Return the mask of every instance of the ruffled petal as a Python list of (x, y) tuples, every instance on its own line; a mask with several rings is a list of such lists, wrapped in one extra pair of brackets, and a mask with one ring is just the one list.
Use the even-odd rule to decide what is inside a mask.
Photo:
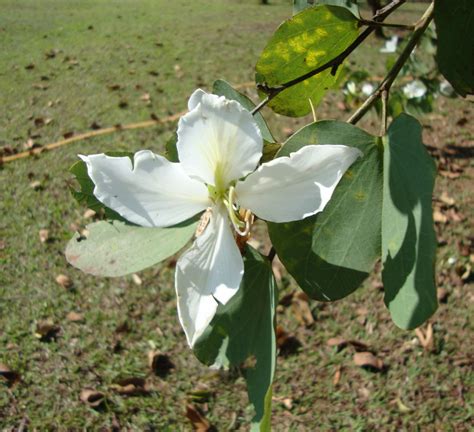
[(194, 92), (190, 99), (188, 104), (191, 111), (182, 117), (179, 122), (177, 147), (180, 162), (188, 175), (216, 187), (225, 189), (231, 181), (241, 178), (254, 170), (262, 155), (263, 142), (260, 131), (251, 114), (236, 101), (227, 100), (226, 98), (206, 93), (199, 89)]
[(303, 219), (318, 212), (322, 211), (331, 197), (334, 190), (343, 175), (350, 165), (362, 154), (358, 149), (341, 145), (310, 145), (302, 148), (288, 157), (280, 157), (262, 165), (244, 180), (237, 183), (236, 188), (237, 200), (242, 207), (249, 209), (259, 217), (265, 220), (275, 222), (286, 222)]
[(175, 225), (193, 216), (208, 207), (210, 203), (208, 189), (204, 184), (188, 177), (183, 170), (179, 163), (172, 163), (162, 156), (156, 155), (150, 151), (145, 150), (135, 153), (133, 165), (130, 157), (111, 157), (104, 154), (85, 156), (80, 155), (81, 159), (86, 163), (89, 176), (95, 185), (94, 194), (103, 204), (115, 211), (127, 220), (138, 225), (148, 227), (165, 227)]
[(202, 235), (198, 237), (190, 249), (179, 258), (176, 267), (175, 284), (178, 301), (178, 313), (181, 324), (185, 332), (188, 343), (192, 347), (198, 338), (202, 335), (214, 316), (219, 303), (226, 304), (238, 290), (242, 279), (244, 269), (242, 258), (229, 226), (228, 218), (224, 210), (216, 207), (212, 210), (211, 220)]

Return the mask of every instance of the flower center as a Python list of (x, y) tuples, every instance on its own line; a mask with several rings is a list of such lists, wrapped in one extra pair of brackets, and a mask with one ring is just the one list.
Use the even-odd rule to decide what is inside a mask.
[(218, 171), (216, 168), (216, 185), (207, 185), (210, 199), (215, 203), (222, 202), (227, 209), (229, 218), (237, 234), (243, 237), (248, 236), (253, 220), (253, 214), (248, 210), (242, 208), (238, 205), (235, 194), (235, 190), (234, 183), (226, 187), (223, 181), (223, 176), (217, 176)]
[(225, 204), (228, 211), (229, 218), (231, 221), (237, 234), (243, 237), (248, 236), (253, 221), (253, 217), (252, 213), (248, 210), (240, 208), (236, 201), (235, 193), (235, 189), (232, 184), (229, 188), (227, 196), (223, 199), (223, 203)]

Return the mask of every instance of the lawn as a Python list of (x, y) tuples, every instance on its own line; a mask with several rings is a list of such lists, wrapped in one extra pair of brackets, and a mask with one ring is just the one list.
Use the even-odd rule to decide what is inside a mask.
[[(177, 318), (173, 283), (174, 263), (173, 259), (132, 277), (106, 279), (85, 275), (67, 264), (63, 252), (68, 239), (92, 219), (70, 196), (68, 168), (80, 153), (88, 154), (113, 150), (135, 151), (146, 147), (160, 153), (176, 126), (172, 123), (105, 135), (0, 166), (0, 367), (8, 366), (19, 378), (0, 381), (0, 430), (63, 430), (191, 430), (185, 411), (186, 404), (193, 403), (218, 430), (245, 430), (253, 412), (247, 407), (245, 384), (238, 371), (218, 372), (202, 367), (189, 349)], [(277, 321), (291, 338), (282, 338), (275, 382), (273, 424), (276, 431), (376, 430), (467, 431), (473, 427), (473, 299), (471, 267), (474, 263), (472, 230), (474, 114), (472, 102), (439, 98), (435, 112), (423, 118), (426, 142), (440, 169), (434, 199), (437, 216), (439, 309), (430, 321), (434, 338), (426, 344), (418, 333), (396, 329), (384, 307), (382, 288), (377, 273), (353, 296), (333, 304), (309, 303), (297, 298), (295, 282), (283, 272), (278, 279), (281, 292)], [(223, 78), (236, 85), (252, 81), (257, 57), (277, 25), (291, 14), (290, 1), (272, 1), (270, 6), (260, 6), (256, 0), (135, 0), (0, 0), (0, 150), (6, 155), (98, 128), (162, 118), (185, 110), (187, 98), (196, 87), (211, 89), (213, 80)], [(311, 119), (288, 120), (267, 111), (263, 111), (280, 140)], [(385, 364), (382, 371), (366, 370), (354, 365), (353, 354), (363, 345)], [(349, 114), (340, 108), (340, 97), (332, 94), (318, 111), (318, 118), (347, 118)], [(351, 60), (382, 73), (378, 51), (365, 47)], [(97, 408), (80, 400), (85, 387), (103, 393), (104, 402)], [(409, 4), (400, 19), (415, 21), (420, 5)], [(153, 368), (149, 365), (150, 351), (164, 354)], [(361, 126), (373, 129), (376, 116), (368, 116)], [(254, 240), (268, 250), (267, 240), (259, 233)], [(66, 275), (73, 285), (56, 280), (58, 275)], [(48, 230), (47, 241), (40, 241), (40, 230)], [(340, 344), (333, 337), (358, 343)], [(250, 97), (257, 97), (252, 89), (245, 86)], [(372, 47), (382, 43), (372, 39)]]

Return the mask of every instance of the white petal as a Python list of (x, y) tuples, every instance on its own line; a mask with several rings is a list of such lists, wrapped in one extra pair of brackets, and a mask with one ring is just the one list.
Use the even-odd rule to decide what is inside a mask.
[(392, 36), (390, 40), (387, 40), (384, 46), (384, 47), (379, 50), (382, 53), (392, 53), (396, 52), (398, 43), (398, 36)]
[(188, 110), (191, 111), (195, 109), (201, 101), (204, 95), (208, 94), (207, 93), (201, 89), (196, 89), (190, 97), (188, 101)]
[(178, 127), (178, 139), (177, 146), (179, 159), (186, 173), (190, 176), (211, 185), (225, 188), (230, 181), (239, 179), (254, 170), (260, 160), (262, 153), (263, 141), (258, 127), (251, 114), (238, 103), (212, 94), (207, 94), (201, 90), (197, 90), (190, 98), (189, 105), (192, 110), (180, 119)]
[(226, 304), (238, 290), (243, 274), (243, 261), (229, 226), (228, 218), (225, 212), (215, 207), (209, 224), (202, 235), (198, 237), (192, 247), (181, 256), (176, 265), (175, 285), (178, 299), (178, 315), (190, 346), (200, 337), (214, 317), (218, 303)]
[(87, 166), (89, 176), (95, 184), (94, 193), (97, 199), (129, 221), (138, 225), (149, 227), (163, 227), (175, 225), (193, 216), (210, 205), (209, 195), (206, 185), (188, 177), (184, 172), (179, 163), (172, 163), (162, 156), (156, 155), (150, 151), (145, 150), (135, 153), (133, 166), (129, 157), (111, 157), (104, 154), (85, 156), (80, 156)]
[(259, 217), (265, 220), (275, 222), (287, 222), (302, 219), (323, 210), (342, 176), (347, 169), (362, 153), (357, 149), (341, 145), (310, 145), (303, 148), (287, 157), (278, 158), (262, 165), (244, 180), (237, 183), (236, 188), (237, 200), (242, 207), (249, 209)]
[(426, 86), (422, 81), (418, 80), (414, 80), (403, 87), (403, 91), (405, 95), (408, 99), (418, 98), (423, 96), (425, 95), (427, 91), (427, 87)]

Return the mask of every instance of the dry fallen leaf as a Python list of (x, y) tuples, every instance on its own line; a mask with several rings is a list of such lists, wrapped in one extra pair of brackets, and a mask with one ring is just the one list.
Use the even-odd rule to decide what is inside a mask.
[(175, 367), (174, 363), (170, 360), (169, 356), (158, 351), (153, 350), (148, 352), (148, 365), (151, 370), (157, 375), (162, 378), (168, 375), (172, 369), (176, 368)]
[(179, 64), (175, 64), (174, 67), (175, 75), (177, 79), (181, 79), (182, 78), (184, 74), (180, 65)]
[(45, 320), (41, 320), (37, 322), (35, 331), (34, 336), (43, 341), (47, 341), (55, 338), (61, 330), (59, 326), (55, 325), (53, 319), (47, 319)]
[(45, 243), (48, 242), (49, 238), (49, 230), (47, 229), (40, 229), (39, 232), (39, 238), (41, 243)]
[(362, 387), (357, 390), (357, 391), (360, 397), (363, 401), (365, 401), (369, 399), (371, 393), (369, 389), (366, 387)]
[(301, 346), (300, 341), (294, 336), (289, 334), (281, 325), (277, 325), (276, 330), (276, 342), (281, 354), (285, 356), (296, 353), (296, 352)]
[(380, 371), (383, 370), (384, 366), (383, 361), (375, 356), (370, 352), (359, 352), (354, 354), (353, 359), (355, 365), (361, 367), (368, 368)]
[(83, 322), (84, 320), (84, 318), (82, 314), (72, 311), (67, 314), (66, 319), (71, 322)]
[(292, 310), (296, 318), (299, 322), (307, 327), (311, 326), (314, 322), (314, 318), (311, 311), (309, 304), (309, 298), (303, 291), (296, 293), (292, 300)]
[(30, 183), (30, 187), (36, 191), (38, 191), (42, 189), (42, 185), (40, 181), (37, 180)]
[(212, 430), (211, 424), (209, 422), (199, 410), (193, 405), (187, 403), (186, 408), (186, 416), (190, 421), (193, 427), (194, 431), (199, 432), (208, 432)]
[(80, 400), (85, 403), (89, 406), (93, 408), (97, 408), (103, 404), (105, 400), (105, 394), (99, 391), (89, 388), (83, 388), (85, 389), (81, 390), (80, 396)]
[(367, 351), (368, 347), (368, 345), (360, 341), (354, 340), (348, 340), (341, 337), (334, 337), (327, 340), (326, 344), (331, 347), (337, 347), (338, 351), (343, 349), (344, 348), (349, 345), (353, 346), (356, 350), (357, 351)]
[(151, 103), (151, 97), (149, 93), (143, 93), (145, 94), (141, 95), (140, 100), (141, 100), (148, 104)]
[(58, 284), (64, 288), (68, 289), (68, 288), (72, 287), (73, 283), (71, 279), (66, 275), (62, 274), (59, 274), (55, 279)]
[(52, 121), (52, 119), (50, 118), (45, 118), (39, 117), (34, 119), (34, 123), (36, 127), (42, 127), (47, 125), (51, 123)]
[(84, 212), (83, 217), (83, 218), (88, 219), (94, 218), (96, 214), (96, 212), (95, 211), (91, 209), (88, 209)]
[(132, 280), (135, 285), (140, 286), (142, 285), (142, 280), (138, 274), (134, 273), (133, 275), (132, 273)]
[(280, 402), (287, 410), (291, 410), (293, 407), (293, 401), (291, 398), (285, 397), (287, 398), (274, 396), (273, 395), (272, 400), (276, 402)]
[(449, 194), (445, 191), (443, 191), (439, 198), (440, 201), (449, 206), (453, 206), (455, 203), (455, 199), (448, 195)]
[(23, 148), (26, 150), (30, 150), (34, 148), (35, 147), (35, 143), (33, 139), (31, 138), (30, 138), (23, 144)]
[(447, 223), (448, 219), (448, 217), (439, 210), (435, 210), (433, 213), (433, 219), (435, 223), (443, 223), (443, 224)]
[(118, 381), (117, 383), (111, 385), (111, 389), (122, 395), (131, 396), (144, 395), (148, 393), (148, 391), (145, 379), (137, 377), (130, 377)]
[(439, 173), (440, 175), (449, 179), (456, 179), (460, 177), (462, 173), (449, 171), (443, 170), (439, 170)]
[(281, 282), (282, 278), (283, 275), (285, 270), (283, 265), (279, 259), (276, 255), (272, 262), (272, 267), (273, 273), (275, 278), (278, 283)]
[(339, 384), (341, 377), (342, 373), (342, 369), (340, 365), (336, 365), (336, 369), (333, 378), (333, 385), (336, 386)]
[(445, 288), (442, 287), (437, 289), (437, 298), (440, 303), (446, 303), (449, 296), (449, 293), (446, 288)]
[(427, 324), (426, 332), (425, 332), (420, 328), (415, 329), (415, 333), (424, 349), (427, 351), (431, 351), (434, 349), (434, 345), (433, 328), (431, 323)]
[(0, 376), (1, 380), (5, 381), (8, 387), (12, 387), (18, 383), (21, 379), (21, 377), (19, 373), (10, 369), (6, 364), (0, 363)]

